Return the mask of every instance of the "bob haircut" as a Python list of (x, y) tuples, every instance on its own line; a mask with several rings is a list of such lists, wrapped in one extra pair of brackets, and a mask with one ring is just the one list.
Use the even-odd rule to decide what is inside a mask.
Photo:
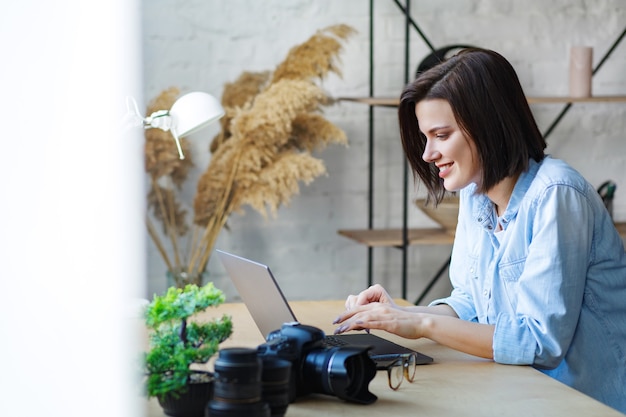
[(401, 95), (398, 111), (400, 131), (403, 149), (412, 169), (414, 181), (419, 177), (428, 189), (429, 198), (439, 203), (446, 192), (435, 165), (422, 160), (427, 138), (420, 130), (415, 111), (416, 104), (422, 100), (443, 99), (449, 103), (456, 121), (466, 136), (476, 144), (482, 176), (477, 192), (485, 193), (506, 177), (518, 175), (528, 168), (530, 157), (539, 163), (544, 157), (545, 141), (537, 126), (515, 71), (509, 62), (501, 55), (493, 51), (477, 48), (468, 48), (419, 75), (413, 82), (406, 86)]

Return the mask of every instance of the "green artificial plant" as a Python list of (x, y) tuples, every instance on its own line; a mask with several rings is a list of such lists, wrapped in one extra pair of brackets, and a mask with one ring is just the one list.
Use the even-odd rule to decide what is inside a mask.
[(144, 364), (147, 377), (146, 385), (148, 397), (161, 397), (167, 394), (176, 396), (185, 391), (193, 371), (190, 365), (206, 363), (219, 349), (219, 344), (232, 334), (232, 322), (230, 317), (226, 315), (202, 323), (189, 320), (192, 316), (212, 306), (217, 306), (225, 301), (224, 293), (210, 282), (202, 287), (191, 284), (182, 288), (170, 287), (163, 296), (155, 295), (145, 310), (145, 322), (149, 330), (149, 349), (145, 356)]

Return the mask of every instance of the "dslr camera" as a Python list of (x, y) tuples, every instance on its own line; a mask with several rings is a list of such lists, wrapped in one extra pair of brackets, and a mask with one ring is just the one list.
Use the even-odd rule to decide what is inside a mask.
[(368, 354), (369, 347), (343, 346), (325, 346), (324, 341), (325, 335), (323, 331), (315, 327), (293, 322), (283, 324), (280, 330), (273, 331), (266, 337), (266, 343), (258, 346), (257, 350), (259, 357), (277, 357), (292, 363), (289, 387), (289, 398), (291, 403), (298, 397), (313, 393), (319, 393), (336, 396), (346, 401), (364, 404), (371, 404), (378, 398), (368, 390), (369, 382), (376, 376), (376, 366)]
[(295, 322), (282, 324), (281, 329), (273, 331), (267, 336), (266, 341), (255, 349), (245, 348), (226, 348), (219, 351), (214, 367), (215, 376), (213, 398), (207, 406), (206, 417), (230, 417), (234, 416), (251, 417), (279, 417), (285, 414), (289, 403), (300, 397), (313, 393), (319, 393), (338, 397), (346, 401), (362, 404), (371, 404), (378, 398), (368, 390), (369, 383), (376, 374), (376, 366), (368, 354), (369, 347), (343, 346), (328, 346), (324, 344), (325, 333), (317, 328)]

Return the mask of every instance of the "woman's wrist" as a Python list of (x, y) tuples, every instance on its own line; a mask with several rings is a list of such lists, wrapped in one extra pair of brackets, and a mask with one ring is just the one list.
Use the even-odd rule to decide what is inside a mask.
[(421, 336), (425, 338), (432, 339), (436, 325), (437, 315), (432, 314), (428, 313), (416, 313), (417, 319), (418, 332)]

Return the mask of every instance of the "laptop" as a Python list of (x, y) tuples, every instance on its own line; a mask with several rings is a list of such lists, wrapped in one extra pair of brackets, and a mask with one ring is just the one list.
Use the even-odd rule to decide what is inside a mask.
[[(216, 250), (218, 256), (235, 286), (261, 333), (266, 337), (270, 332), (280, 329), (283, 323), (294, 322), (298, 321), (288, 303), (268, 266), (221, 250)], [(433, 362), (432, 358), (373, 334), (365, 333), (358, 333), (325, 336), (329, 341), (328, 345), (370, 346), (369, 356), (377, 365), (382, 366), (389, 364), (398, 358), (413, 353), (417, 353), (417, 364), (425, 364)]]

